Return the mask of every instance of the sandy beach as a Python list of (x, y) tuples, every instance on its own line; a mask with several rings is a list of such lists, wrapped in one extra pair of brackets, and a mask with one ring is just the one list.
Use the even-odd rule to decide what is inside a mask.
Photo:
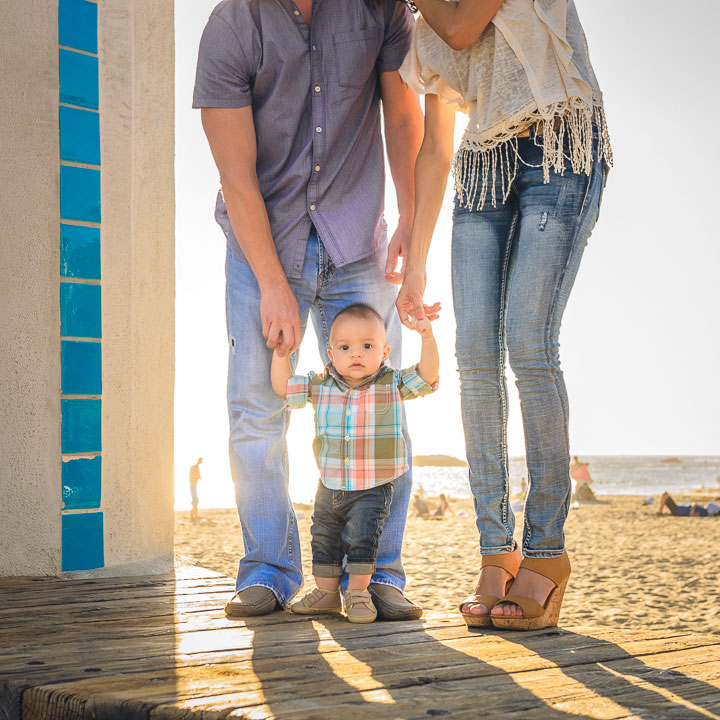
[[(631, 627), (720, 633), (720, 575), (717, 550), (720, 545), (720, 518), (657, 517), (657, 497), (654, 506), (644, 506), (638, 496), (609, 496), (594, 504), (584, 504), (570, 512), (566, 528), (567, 546), (574, 568), (560, 620), (561, 625)], [(451, 516), (440, 520), (408, 519), (403, 554), (408, 580), (406, 593), (426, 609), (451, 612), (474, 585), (478, 566), (477, 534), (470, 500), (453, 500), (453, 511), (464, 511), (466, 516)], [(242, 549), (241, 531), (234, 509), (201, 509), (201, 521), (191, 523), (188, 512), (176, 512), (176, 553), (203, 566), (234, 577)], [(310, 584), (310, 523), (312, 506), (297, 504), (297, 509), (306, 577)], [(717, 495), (678, 495), (677, 502), (704, 502), (717, 499)], [(522, 528), (522, 515), (518, 516), (517, 529)]]

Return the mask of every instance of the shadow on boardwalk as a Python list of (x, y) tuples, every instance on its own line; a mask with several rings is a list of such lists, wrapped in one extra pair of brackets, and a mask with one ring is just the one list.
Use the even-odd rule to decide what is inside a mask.
[[(528, 635), (508, 632), (472, 633), (452, 620), (406, 623), (378, 623), (368, 626), (352, 626), (340, 619), (317, 618), (299, 624), (313, 626), (317, 640), (307, 642), (288, 667), (280, 659), (283, 649), (271, 648), (261, 639), (265, 630), (261, 623), (254, 624), (258, 649), (252, 653), (252, 668), (262, 687), (265, 705), (259, 717), (290, 718), (426, 718), (436, 716), (459, 718), (512, 718), (558, 720), (581, 717), (633, 717), (698, 719), (719, 717), (708, 712), (719, 689), (670, 668), (650, 666), (615, 643), (593, 636), (552, 629)], [(299, 628), (295, 621), (288, 624), (288, 643)], [(294, 667), (292, 681), (284, 672)]]

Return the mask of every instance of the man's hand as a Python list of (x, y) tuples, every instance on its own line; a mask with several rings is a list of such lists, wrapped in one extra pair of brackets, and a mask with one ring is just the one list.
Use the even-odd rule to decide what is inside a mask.
[(423, 297), (425, 289), (426, 275), (424, 271), (409, 270), (405, 274), (400, 292), (396, 301), (396, 305), (402, 324), (411, 329), (416, 329), (416, 321), (425, 318), (431, 321), (437, 319), (442, 306), (437, 302), (429, 306), (423, 303)]
[[(398, 226), (389, 244), (388, 249), (385, 278), (387, 282), (400, 285), (403, 281), (405, 265), (410, 238), (410, 230), (402, 227)], [(399, 269), (397, 269), (399, 260), (401, 263)]]
[(296, 298), (286, 281), (267, 288), (261, 291), (260, 309), (263, 335), (267, 341), (267, 347), (275, 350), (281, 358), (295, 351), (300, 344), (301, 338), (299, 308)]

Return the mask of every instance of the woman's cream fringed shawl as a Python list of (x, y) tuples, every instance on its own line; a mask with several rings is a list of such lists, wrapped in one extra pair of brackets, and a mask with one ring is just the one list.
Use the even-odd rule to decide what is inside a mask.
[[(489, 186), (492, 204), (496, 205), (495, 186), (499, 178), (504, 202), (518, 168), (517, 135), (532, 124), (542, 123), (544, 182), (549, 182), (550, 170), (563, 174), (568, 160), (573, 172), (590, 174), (593, 162), (593, 122), (600, 130), (599, 156), (612, 165), (612, 155), (602, 103), (602, 95), (589, 59), (586, 41), (573, 0), (506, 0), (477, 42), (465, 50), (453, 51), (420, 16), (415, 26), (411, 48), (400, 71), (404, 80), (420, 94), (437, 94), (442, 102), (455, 104), (469, 115), (468, 126), (453, 162), (456, 189), (460, 202), (469, 207), (483, 208)], [(565, 137), (570, 154), (564, 153)]]

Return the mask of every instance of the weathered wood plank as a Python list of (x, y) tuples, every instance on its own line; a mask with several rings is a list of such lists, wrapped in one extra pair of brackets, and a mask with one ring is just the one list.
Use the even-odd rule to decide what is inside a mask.
[(453, 718), (488, 717), (561, 720), (580, 717), (626, 720), (633, 718), (720, 719), (720, 636), (699, 636), (686, 633), (569, 629), (522, 633), (469, 633), (457, 614), (433, 614), (416, 623), (378, 623), (358, 627), (336, 618), (311, 621), (284, 612), (242, 622), (225, 618), (222, 608), (233, 581), (189, 567), (172, 577), (92, 582), (79, 592), (82, 601), (62, 603), (64, 598), (78, 599), (78, 586), (66, 580), (52, 581), (39, 593), (37, 582), (0, 584), (0, 598), (9, 609), (16, 599), (28, 604), (0, 615), (0, 720), (18, 717), (22, 694), (22, 720), (64, 720), (89, 719), (218, 720), (222, 718), (422, 718), (445, 714)]

